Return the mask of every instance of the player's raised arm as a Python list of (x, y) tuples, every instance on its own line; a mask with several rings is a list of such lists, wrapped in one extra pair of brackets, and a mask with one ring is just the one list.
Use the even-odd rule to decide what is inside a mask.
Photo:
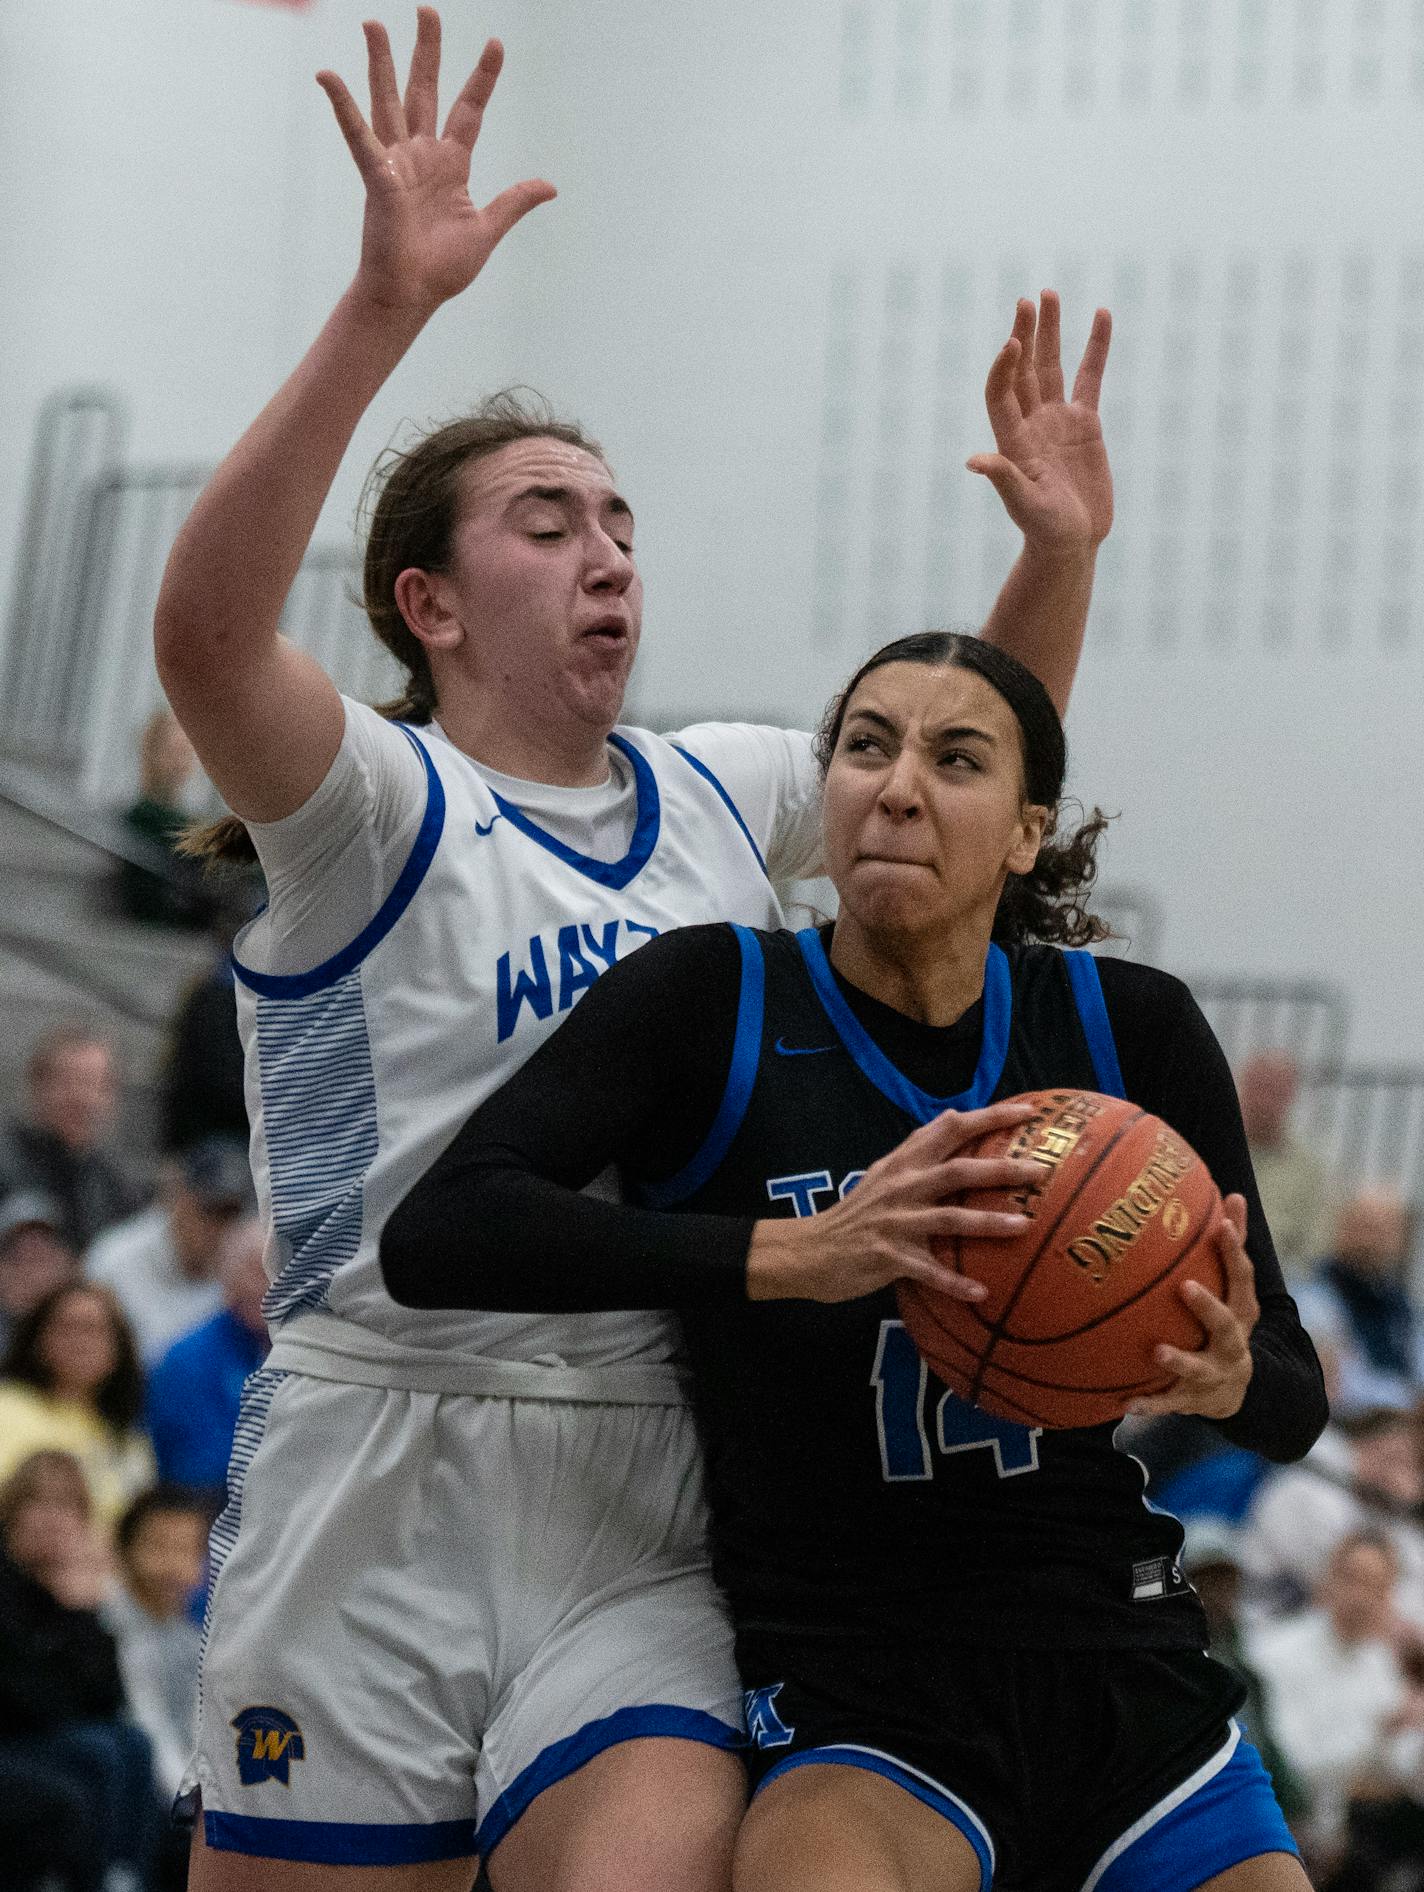
[(1070, 399), (1066, 398), (1060, 351), (1060, 309), (1057, 294), (1045, 289), (1037, 312), (1029, 299), (1019, 300), (1012, 334), (995, 359), (986, 384), (986, 403), (997, 451), (971, 457), (967, 466), (990, 480), (1025, 539), (1023, 549), (985, 625), (983, 635), (1011, 652), (1043, 682), (1061, 716), (1065, 713), (1082, 646), (1098, 548), (1113, 523), (1112, 479), (1097, 408), (1112, 325), (1107, 310), (1097, 310)]
[(236, 813), (258, 822), (279, 819), (302, 805), (321, 781), (341, 742), (342, 712), (337, 691), (319, 667), (278, 635), (278, 619), (344, 452), (366, 408), (436, 309), (470, 285), (502, 237), (526, 212), (555, 195), (540, 179), (515, 184), (479, 209), (468, 194), (471, 156), (504, 55), (492, 39), (437, 131), (440, 25), (434, 8), (421, 7), (407, 86), (401, 95), (385, 28), (366, 23), (370, 95), (369, 123), (342, 80), (329, 71), (318, 75), (364, 183), (366, 198), (359, 265), (354, 279), (294, 373), (231, 451), (202, 494), (173, 547), (155, 615), (155, 648), (161, 680), (209, 774)]

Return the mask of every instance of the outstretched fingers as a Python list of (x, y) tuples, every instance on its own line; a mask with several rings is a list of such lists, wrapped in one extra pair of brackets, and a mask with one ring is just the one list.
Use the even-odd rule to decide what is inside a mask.
[(1042, 398), (1035, 358), (1037, 315), (1034, 303), (1028, 298), (1020, 298), (1017, 302), (1013, 332), (1020, 345), (1016, 370), (1015, 389), (1019, 405), (1025, 417), (1031, 415), (1041, 403)]
[(1044, 402), (1061, 402), (1064, 398), (1064, 379), (1061, 362), (1061, 310), (1060, 299), (1055, 291), (1046, 289), (1041, 292), (1034, 348), (1035, 367), (1040, 395)]
[(484, 111), (492, 94), (503, 64), (504, 53), (502, 43), (495, 38), (487, 42), (478, 62), (454, 102), (446, 121), (443, 135), (455, 140), (472, 152), (480, 132)]
[(1246, 1205), (1243, 1196), (1233, 1195), (1225, 1199), (1223, 1221), (1218, 1240), (1227, 1276), (1227, 1306), (1248, 1333), (1253, 1329), (1260, 1315), (1254, 1267), (1245, 1249)]
[(364, 180), (368, 181), (385, 167), (386, 160), (384, 148), (372, 132), (348, 88), (337, 74), (327, 69), (316, 73), (316, 79), (328, 98), (342, 134)]
[(897, 1278), (910, 1280), (946, 1297), (972, 1303), (984, 1300), (988, 1290), (981, 1282), (947, 1265), (916, 1254), (907, 1254), (904, 1258)]
[(1022, 426), (1023, 416), (1017, 393), (1017, 382), (1021, 345), (1017, 335), (1011, 335), (993, 360), (985, 386), (985, 405), (996, 442), (1002, 448), (1012, 440)]
[(482, 213), (491, 227), (496, 242), (502, 239), (515, 224), (531, 210), (557, 196), (556, 188), (545, 180), (531, 179), (509, 187), (491, 200)]
[(902, 1148), (919, 1139), (931, 1150), (946, 1154), (995, 1131), (1018, 1128), (1038, 1115), (1038, 1107), (1023, 1098), (1011, 1098), (968, 1111), (947, 1110), (916, 1131)]
[(384, 147), (402, 141), (407, 135), (407, 127), (388, 34), (382, 22), (369, 20), (362, 24), (367, 48), (372, 131)]
[(441, 50), (441, 26), (438, 12), (431, 5), (417, 8), (417, 34), (408, 77), (404, 101), (404, 118), (410, 135), (436, 136), (438, 117), (438, 85)]
[(1073, 404), (1085, 406), (1096, 412), (1098, 408), (1103, 377), (1107, 362), (1111, 338), (1112, 322), (1110, 311), (1100, 307), (1095, 313), (1088, 340), (1075, 380), (1073, 392)]

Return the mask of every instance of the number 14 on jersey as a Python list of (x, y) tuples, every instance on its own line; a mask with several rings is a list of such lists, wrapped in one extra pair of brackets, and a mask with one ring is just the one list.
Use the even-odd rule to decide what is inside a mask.
[[(883, 1319), (870, 1381), (875, 1390), (875, 1408), (883, 1476), (887, 1481), (930, 1480), (934, 1473), (925, 1409), (928, 1372), (902, 1322)], [(1030, 1428), (983, 1413), (946, 1390), (936, 1406), (934, 1426), (939, 1452), (949, 1454), (982, 1449), (993, 1452), (997, 1475), (1001, 1478), (1038, 1470), (1038, 1428)]]

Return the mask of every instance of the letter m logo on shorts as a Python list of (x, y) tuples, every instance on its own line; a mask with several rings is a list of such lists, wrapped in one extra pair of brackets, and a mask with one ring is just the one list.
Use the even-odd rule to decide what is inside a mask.
[(304, 1759), (304, 1742), (299, 1726), (289, 1715), (271, 1706), (260, 1705), (245, 1708), (229, 1723), (236, 1731), (236, 1753), (241, 1784), (248, 1786), (272, 1779), (288, 1787), (290, 1763)]
[(789, 1745), (794, 1737), (795, 1730), (785, 1725), (774, 1706), (775, 1698), (784, 1687), (784, 1683), (776, 1683), (754, 1690), (747, 1691), (744, 1698), (745, 1715), (749, 1741), (759, 1748), (775, 1748)]

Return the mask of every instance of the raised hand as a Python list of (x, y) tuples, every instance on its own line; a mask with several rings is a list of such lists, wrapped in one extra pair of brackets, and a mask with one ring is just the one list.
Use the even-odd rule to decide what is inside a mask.
[(424, 317), (472, 283), (497, 244), (522, 216), (557, 193), (547, 181), (532, 179), (513, 185), (479, 209), (468, 194), (471, 157), (504, 58), (500, 41), (490, 40), (449, 112), (443, 132), (437, 134), (437, 101), (440, 55), (440, 20), (433, 6), (417, 10), (417, 37), (404, 96), (400, 94), (388, 36), (380, 22), (365, 22), (370, 98), (369, 125), (343, 81), (331, 70), (317, 73), (365, 185), (366, 195), (358, 289), (374, 306)]
[(748, 1255), (747, 1290), (749, 1299), (805, 1299), (834, 1302), (865, 1296), (901, 1278), (911, 1278), (967, 1301), (983, 1298), (984, 1286), (934, 1258), (933, 1245), (956, 1235), (1008, 1239), (1028, 1227), (1028, 1217), (1013, 1210), (970, 1208), (950, 1199), (965, 1192), (988, 1189), (1016, 1190), (1039, 1185), (1042, 1171), (1034, 1162), (959, 1154), (965, 1147), (995, 1129), (1015, 1127), (1034, 1116), (1033, 1105), (1009, 1099), (973, 1112), (946, 1112), (911, 1134), (898, 1148), (869, 1167), (854, 1188), (836, 1205), (810, 1218), (758, 1220)]
[(991, 367), (984, 396), (998, 451), (969, 458), (967, 466), (991, 480), (1015, 524), (1040, 548), (1094, 547), (1108, 534), (1113, 518), (1112, 481), (1098, 413), (1099, 394), (1110, 342), (1111, 319), (1106, 309), (1097, 310), (1070, 400), (1066, 400), (1060, 353), (1060, 304), (1055, 292), (1044, 290), (1038, 311), (1027, 297), (1018, 301), (1013, 331)]
[(1224, 1302), (1199, 1282), (1184, 1283), (1181, 1296), (1205, 1329), (1207, 1339), (1200, 1351), (1188, 1352), (1163, 1344), (1154, 1349), (1156, 1363), (1176, 1376), (1164, 1393), (1134, 1400), (1127, 1410), (1134, 1416), (1159, 1416), (1171, 1413), (1186, 1413), (1214, 1419), (1229, 1418), (1241, 1408), (1253, 1370), (1249, 1339), (1260, 1313), (1253, 1268), (1245, 1250), (1246, 1204), (1240, 1194), (1226, 1197), (1218, 1242), (1227, 1277), (1227, 1298)]

